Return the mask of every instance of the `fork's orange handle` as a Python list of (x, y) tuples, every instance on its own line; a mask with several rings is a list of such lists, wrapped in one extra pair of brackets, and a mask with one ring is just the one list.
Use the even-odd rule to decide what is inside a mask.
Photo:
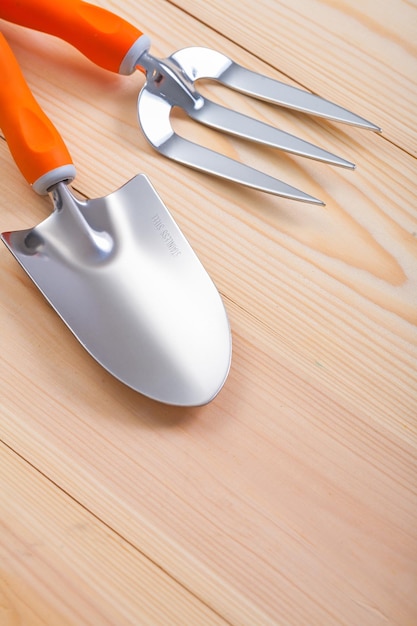
[(139, 38), (143, 40), (145, 49), (149, 46), (149, 40), (135, 27), (120, 17), (104, 9), (80, 0), (0, 0), (0, 18), (24, 26), (60, 37), (74, 46), (97, 65), (114, 72), (131, 73), (135, 68), (134, 62), (129, 65), (127, 72), (122, 63)]
[(47, 193), (47, 189), (54, 184), (63, 180), (72, 179), (75, 175), (75, 170), (69, 153), (57, 130), (43, 112), (33, 96), (26, 83), (17, 61), (4, 36), (0, 32), (0, 73), (2, 84), (0, 91), (0, 125), (15, 161), (27, 181), (40, 193)]

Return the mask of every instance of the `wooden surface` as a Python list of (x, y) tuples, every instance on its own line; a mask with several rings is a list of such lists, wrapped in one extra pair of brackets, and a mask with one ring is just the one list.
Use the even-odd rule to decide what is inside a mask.
[[(154, 55), (163, 56), (186, 45), (204, 45), (221, 50), (246, 66), (319, 93), (382, 126), (380, 135), (277, 110), (214, 87), (204, 87), (217, 99), (277, 125), (357, 163), (354, 173), (288, 156), (198, 129), (176, 114), (174, 123), (186, 134), (259, 167), (326, 201), (325, 209), (286, 201), (222, 182), (167, 161), (152, 150), (136, 126), (136, 97), (143, 80), (140, 74), (125, 79), (96, 68), (69, 45), (50, 37), (0, 23), (38, 100), (64, 136), (79, 171), (75, 187), (91, 198), (109, 193), (138, 172), (147, 173), (220, 290), (230, 318), (234, 348), (231, 373), (220, 395), (206, 407), (186, 410), (159, 405), (123, 387), (88, 357), (6, 250), (0, 248), (0, 482), (0, 625), (213, 625), (413, 625), (417, 623), (416, 323), (417, 319), (416, 64), (417, 3), (410, 1), (244, 0), (186, 0), (168, 1), (101, 0), (100, 4), (131, 20), (152, 37)], [(30, 191), (12, 162), (6, 143), (0, 140), (0, 224), (2, 232), (32, 226), (48, 215), (51, 204)]]

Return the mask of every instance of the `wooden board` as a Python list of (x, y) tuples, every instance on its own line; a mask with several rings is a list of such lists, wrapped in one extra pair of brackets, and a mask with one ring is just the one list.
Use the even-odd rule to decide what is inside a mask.
[[(398, 0), (389, 3), (317, 0), (241, 2), (156, 1), (139, 7), (133, 0), (103, 0), (99, 3), (130, 20), (151, 36), (156, 57), (192, 44), (217, 48), (248, 67), (330, 98), (383, 127), (382, 135), (313, 119), (249, 100), (214, 85), (201, 87), (221, 102), (272, 123), (357, 163), (354, 173), (255, 146), (195, 127), (177, 112), (173, 121), (180, 132), (270, 173), (326, 201), (325, 209), (287, 201), (219, 181), (166, 160), (152, 150), (136, 125), (136, 97), (144, 79), (139, 74), (125, 79), (97, 68), (63, 41), (1, 22), (2, 27), (39, 102), (64, 136), (79, 172), (74, 186), (88, 197), (104, 196), (140, 171), (148, 175), (219, 288), (228, 311), (233, 335), (233, 358), (230, 376), (218, 397), (204, 408), (182, 409), (160, 405), (124, 387), (104, 371), (82, 349), (4, 247), (0, 249), (0, 456), (0, 624), (68, 625), (100, 624), (367, 625), (414, 625), (417, 621), (417, 500), (416, 496), (417, 358), (416, 61), (417, 6)], [(13, 163), (5, 141), (0, 141), (0, 225), (2, 231), (31, 227), (49, 214), (50, 202), (30, 191)]]

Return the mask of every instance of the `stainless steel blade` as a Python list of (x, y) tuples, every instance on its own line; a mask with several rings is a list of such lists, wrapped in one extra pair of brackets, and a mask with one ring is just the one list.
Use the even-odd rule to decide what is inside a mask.
[(153, 399), (173, 405), (194, 406), (208, 403), (220, 390), (228, 374), (231, 356), (231, 334), (224, 306), (217, 290), (177, 225), (146, 177), (137, 176), (117, 191), (106, 197), (82, 202), (74, 197), (64, 183), (57, 184), (53, 193), (55, 208), (53, 214), (33, 229), (2, 234), (2, 238), (10, 250), (56, 311), (88, 352), (106, 369), (125, 384)]
[(309, 158), (333, 165), (354, 169), (354, 164), (293, 135), (248, 116), (222, 106), (204, 98), (204, 105), (198, 107), (188, 106), (185, 110), (191, 118), (205, 125), (220, 131), (265, 145), (282, 150), (295, 155)]
[(170, 122), (171, 103), (159, 95), (149, 91), (147, 84), (141, 91), (138, 101), (138, 116), (141, 127), (146, 137), (153, 147), (165, 156), (190, 167), (246, 186), (272, 194), (290, 199), (322, 205), (322, 201), (291, 186), (273, 177), (207, 148), (185, 139), (174, 132)]
[(176, 52), (170, 57), (182, 70), (189, 80), (214, 79), (241, 93), (272, 103), (317, 116), (330, 120), (344, 123), (379, 132), (380, 128), (372, 123), (342, 107), (311, 93), (252, 71), (238, 64), (225, 55), (215, 50), (201, 47), (189, 47)]

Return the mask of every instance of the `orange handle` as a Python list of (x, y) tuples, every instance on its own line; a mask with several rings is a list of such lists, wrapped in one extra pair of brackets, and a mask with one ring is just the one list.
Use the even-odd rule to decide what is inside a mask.
[(46, 193), (49, 186), (61, 180), (66, 180), (75, 176), (75, 172), (70, 155), (61, 137), (56, 129), (40, 108), (26, 83), (17, 61), (4, 36), (0, 32), (0, 74), (2, 81), (2, 86), (0, 90), (0, 125), (15, 161), (27, 181), (40, 193)]
[[(136, 28), (120, 17), (104, 9), (80, 0), (0, 0), (0, 17), (11, 22), (60, 37), (75, 47), (97, 65), (114, 72), (119, 72), (124, 60), (135, 43), (143, 34)], [(134, 69), (134, 62), (129, 70), (120, 73), (131, 73)]]

